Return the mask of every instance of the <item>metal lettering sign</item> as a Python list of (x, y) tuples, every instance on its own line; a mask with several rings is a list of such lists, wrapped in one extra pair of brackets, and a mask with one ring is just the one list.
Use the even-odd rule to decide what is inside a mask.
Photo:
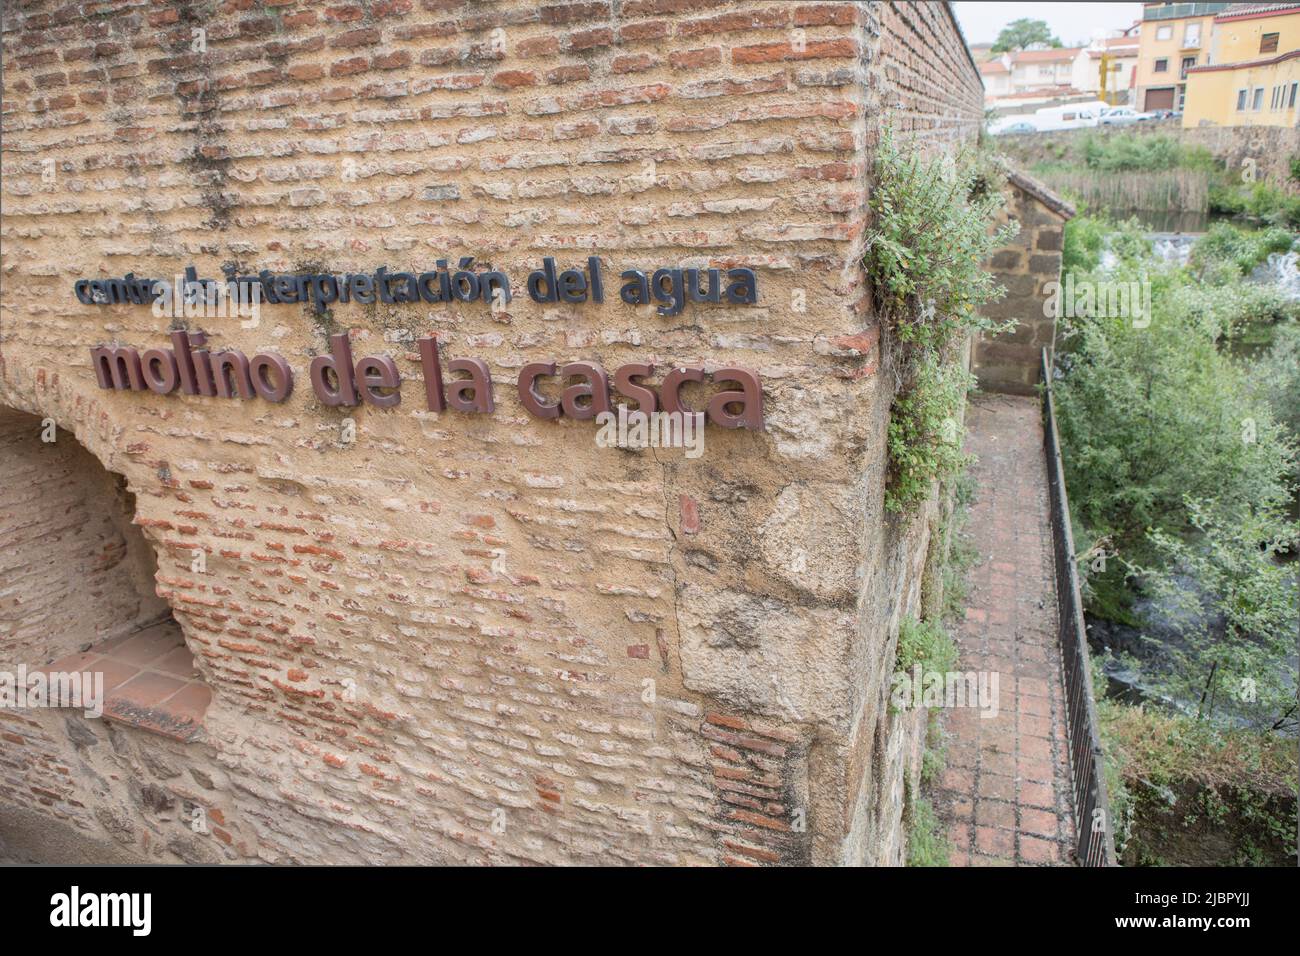
[[(157, 314), (204, 314), (200, 307), (224, 300), (241, 314), (263, 301), (275, 304), (307, 304), (320, 313), (334, 304), (486, 302), (498, 306), (512, 300), (510, 279), (500, 271), (470, 272), (473, 259), (462, 259), (454, 272), (440, 259), (437, 271), (323, 274), (227, 274), (224, 284), (199, 278), (191, 265), (175, 283), (126, 275), (118, 279), (78, 279), (73, 290), (83, 304), (152, 304)], [(203, 331), (171, 331), (170, 346), (138, 350), (113, 343), (89, 350), (98, 385), (103, 389), (143, 391), (284, 402), (292, 393), (295, 379), (287, 362), (277, 354), (259, 353), (249, 357), (237, 349), (208, 350)], [(738, 366), (669, 368), (657, 389), (648, 382), (656, 367), (648, 363), (630, 363), (613, 370), (613, 392), (635, 403), (640, 411), (697, 415), (722, 428), (763, 429), (762, 388), (757, 372)], [(688, 302), (755, 304), (758, 280), (751, 269), (664, 269), (622, 271), (619, 298), (629, 305), (654, 305), (661, 316), (678, 315)], [(516, 384), (520, 403), (534, 417), (587, 420), (612, 411), (611, 376), (597, 362), (531, 362), (520, 370)], [(329, 353), (312, 358), (308, 373), (315, 397), (326, 406), (396, 407), (401, 402), (401, 376), (393, 358), (386, 355), (353, 356), (349, 335), (332, 334)], [(495, 407), (490, 371), (480, 358), (454, 358), (444, 364), (436, 334), (417, 339), (427, 409), (437, 412), (493, 413)], [(601, 261), (593, 255), (583, 269), (558, 270), (551, 256), (527, 277), (528, 297), (539, 303), (604, 303), (605, 295)], [(711, 384), (719, 388), (701, 409), (689, 407), (681, 396), (686, 383)], [(558, 399), (548, 400), (538, 386), (548, 378)], [(179, 304), (192, 311), (175, 312)]]

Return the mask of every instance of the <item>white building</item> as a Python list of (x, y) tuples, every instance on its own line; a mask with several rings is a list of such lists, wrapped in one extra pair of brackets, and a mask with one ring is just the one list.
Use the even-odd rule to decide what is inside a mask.
[(1129, 101), (1130, 91), (1134, 84), (1134, 76), (1138, 60), (1139, 39), (1136, 35), (1096, 40), (1087, 48), (1089, 62), (1085, 79), (1087, 85), (1081, 88), (1093, 93), (1100, 90), (1100, 73), (1104, 61), (1109, 71), (1109, 78), (1106, 85), (1109, 99), (1122, 103)]

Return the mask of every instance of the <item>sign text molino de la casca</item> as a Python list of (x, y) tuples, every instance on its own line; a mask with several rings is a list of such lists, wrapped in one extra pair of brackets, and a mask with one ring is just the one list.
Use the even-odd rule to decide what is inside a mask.
[[(501, 271), (471, 272), (472, 260), (463, 258), (454, 272), (440, 259), (436, 271), (333, 274), (227, 274), (224, 282), (200, 279), (191, 265), (174, 286), (164, 280), (136, 278), (131, 272), (119, 279), (78, 279), (73, 290), (83, 304), (146, 304), (168, 308), (182, 296), (190, 306), (225, 298), (242, 303), (309, 304), (319, 312), (336, 303), (441, 303), (483, 301), (498, 307), (512, 300), (509, 278)], [(234, 398), (284, 402), (293, 391), (293, 371), (281, 356), (267, 352), (249, 357), (237, 349), (208, 350), (203, 331), (171, 331), (171, 346), (144, 350), (113, 344), (91, 348), (92, 363), (100, 388)], [(671, 366), (657, 388), (648, 383), (656, 368), (648, 363), (628, 363), (612, 374), (612, 388), (646, 412), (703, 413), (709, 422), (728, 428), (763, 429), (762, 390), (757, 372), (738, 366)], [(621, 272), (620, 300), (633, 306), (654, 305), (662, 316), (679, 315), (687, 302), (756, 304), (757, 280), (753, 270), (741, 269), (659, 269), (648, 275), (639, 269)], [(611, 375), (597, 363), (540, 361), (523, 365), (516, 384), (523, 407), (535, 417), (589, 419), (611, 410)], [(392, 407), (401, 403), (401, 375), (390, 355), (353, 356), (348, 334), (330, 336), (330, 353), (313, 357), (308, 370), (315, 395), (324, 405)], [(427, 407), (432, 411), (494, 412), (492, 381), (487, 365), (478, 358), (456, 358), (444, 363), (435, 334), (417, 339)], [(551, 256), (526, 279), (528, 296), (539, 303), (604, 303), (604, 275), (599, 257), (592, 256), (584, 269), (558, 270)], [(687, 407), (680, 392), (687, 383), (711, 383), (719, 388), (702, 409)], [(556, 401), (549, 400), (537, 389), (544, 377), (557, 377), (563, 387)]]

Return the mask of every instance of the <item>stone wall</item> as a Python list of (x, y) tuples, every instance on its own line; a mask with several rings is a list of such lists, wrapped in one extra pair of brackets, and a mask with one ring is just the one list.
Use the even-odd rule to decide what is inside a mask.
[(1056, 328), (1055, 314), (1046, 306), (1052, 292), (1047, 283), (1060, 283), (1065, 222), (1075, 214), (1073, 207), (1030, 176), (1015, 171), (1009, 176), (1002, 220), (1013, 219), (1021, 224), (1018, 235), (990, 258), (989, 269), (1006, 293), (1001, 299), (984, 305), (982, 313), (1000, 323), (1013, 322), (1013, 328), (994, 336), (981, 334), (974, 345), (972, 367), (982, 389), (1017, 394), (1033, 394), (1040, 379), (1041, 349), (1054, 347)]
[[(324, 6), (300, 0), (64, 6), (38, 0), (4, 8), (3, 291), (0, 295), (0, 405), (53, 420), (130, 488), (138, 524), (157, 556), (157, 581), (213, 694), (202, 739), (186, 746), (128, 726), (53, 711), (1, 712), (0, 797), (144, 859), (352, 862), (735, 864), (901, 862), (904, 777), (917, 775), (923, 714), (890, 714), (885, 702), (899, 617), (916, 606), (928, 541), (927, 514), (902, 522), (883, 513), (884, 446), (892, 386), (860, 268), (872, 145), (889, 119), (938, 150), (976, 137), (982, 90), (946, 4), (707, 2), (680, 0), (472, 3), (408, 0)], [(147, 305), (82, 306), (72, 293), (78, 277), (220, 272), (430, 270), (437, 259), (470, 256), (521, 281), (547, 254), (564, 269), (600, 255), (607, 273), (662, 266), (754, 268), (760, 289), (757, 306), (694, 305), (673, 318), (621, 303), (418, 305), (263, 305), (260, 319), (155, 317)], [(583, 359), (604, 365), (690, 363), (750, 366), (762, 377), (765, 430), (708, 428), (704, 455), (597, 448), (593, 423), (527, 415), (513, 386), (524, 363)], [(99, 344), (162, 347), (172, 327), (202, 329), (213, 346), (284, 355), (300, 383), (285, 403), (98, 389), (88, 353)], [(344, 331), (355, 353), (391, 356), (406, 383), (396, 408), (323, 406), (307, 383), (307, 365)], [(445, 356), (484, 359), (494, 382), (494, 413), (429, 412), (415, 339), (436, 332)], [(51, 657), (4, 618), (3, 659)], [(29, 492), (2, 485), (0, 515)], [(199, 833), (189, 823), (199, 807), (213, 824)]]

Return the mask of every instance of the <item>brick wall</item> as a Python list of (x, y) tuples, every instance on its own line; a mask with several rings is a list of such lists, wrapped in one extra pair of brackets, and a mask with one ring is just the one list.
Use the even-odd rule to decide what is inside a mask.
[[(171, 606), (213, 696), (203, 740), (185, 747), (129, 727), (54, 712), (5, 714), (2, 796), (149, 859), (254, 859), (311, 862), (889, 863), (901, 859), (902, 776), (915, 772), (919, 719), (884, 707), (899, 616), (916, 604), (929, 523), (888, 521), (882, 509), (885, 433), (892, 386), (859, 269), (871, 148), (887, 116), (941, 149), (976, 135), (982, 92), (946, 4), (702, 2), (691, 0), (549, 3), (394, 0), (361, 5), (228, 3), (7, 4), (4, 14), (4, 285), (0, 300), (0, 405), (54, 419), (135, 493), (136, 520), (158, 557), (157, 590)], [(182, 268), (337, 272), (431, 268), (435, 259), (470, 255), (520, 282), (548, 254), (568, 267), (600, 254), (608, 272), (660, 266), (753, 267), (760, 279), (758, 306), (691, 306), (673, 319), (621, 304), (481, 306), (264, 306), (256, 328), (237, 318), (190, 320), (215, 345), (284, 355), (300, 382), (286, 404), (99, 390), (88, 356), (96, 345), (163, 346), (171, 321), (142, 306), (81, 306), (71, 292), (80, 276), (171, 275)], [(516, 400), (513, 378), (527, 361), (750, 365), (764, 380), (764, 431), (708, 429), (705, 455), (596, 448), (592, 422), (533, 419)], [(357, 354), (390, 354), (406, 382), (397, 408), (326, 408), (307, 387), (306, 366), (345, 330)], [(496, 385), (493, 415), (425, 409), (415, 339), (432, 331), (447, 355), (483, 358)], [(204, 835), (185, 825), (195, 806), (217, 814)], [(4, 631), (5, 656), (27, 652)]]
[(154, 594), (154, 556), (140, 529), (129, 522), (134, 509), (130, 493), (69, 435), (59, 435), (52, 423), (0, 407), (0, 538), (0, 634), (4, 635), (4, 658), (35, 664), (78, 650), (83, 644), (107, 640), (166, 615), (167, 604)]
[(1007, 201), (1001, 219), (1016, 219), (1021, 226), (1017, 236), (993, 254), (987, 267), (1007, 293), (1000, 299), (985, 305), (982, 312), (999, 323), (1014, 322), (1012, 329), (994, 336), (980, 335), (973, 350), (973, 370), (982, 388), (991, 391), (1033, 395), (1040, 377), (1041, 349), (1055, 346), (1056, 316), (1047, 306), (1052, 293), (1048, 283), (1060, 283), (1065, 222), (1075, 214), (1074, 208), (1032, 177), (1014, 171), (1007, 182)]

